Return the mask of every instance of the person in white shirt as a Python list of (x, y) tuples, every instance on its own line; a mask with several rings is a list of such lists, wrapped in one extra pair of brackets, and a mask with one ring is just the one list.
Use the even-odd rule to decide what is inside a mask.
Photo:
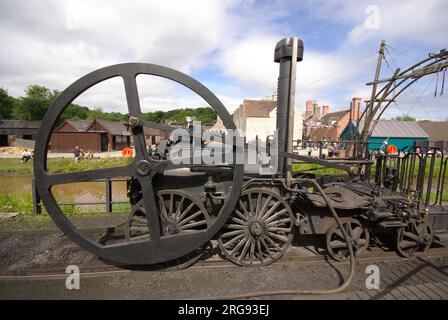
[(22, 153), (22, 157), (21, 162), (24, 163), (25, 163), (31, 159), (32, 154), (28, 149), (24, 149), (26, 150)]

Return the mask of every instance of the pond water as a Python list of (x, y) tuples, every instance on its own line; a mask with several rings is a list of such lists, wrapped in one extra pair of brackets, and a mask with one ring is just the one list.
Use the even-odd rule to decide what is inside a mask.
[[(80, 183), (75, 183), (55, 186), (52, 188), (56, 199), (59, 202), (73, 202), (88, 203), (105, 201), (106, 196), (105, 182), (82, 182)], [(0, 177), (0, 191), (9, 194), (27, 192), (31, 192), (33, 175), (4, 175)], [(112, 197), (113, 201), (126, 201), (128, 200), (127, 196), (126, 181), (112, 181)]]
[[(58, 202), (69, 203), (73, 202), (82, 203), (89, 203), (104, 202), (106, 198), (106, 191), (105, 182), (84, 182), (53, 186), (53, 192), (55, 197)], [(31, 193), (33, 175), (0, 175), (0, 192), (10, 194), (27, 192)], [(112, 200), (115, 202), (128, 202), (126, 183), (125, 181), (112, 181)], [(445, 201), (445, 195), (448, 191), (448, 181), (445, 181), (444, 188), (444, 203)], [(434, 180), (431, 191), (436, 192), (437, 179)], [(83, 208), (92, 208), (93, 206), (84, 205)], [(104, 208), (104, 204), (100, 207)]]

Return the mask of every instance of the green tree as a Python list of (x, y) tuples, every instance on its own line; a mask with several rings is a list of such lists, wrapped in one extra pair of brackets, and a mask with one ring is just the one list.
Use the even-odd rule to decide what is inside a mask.
[(216, 122), (217, 116), (216, 112), (212, 108), (208, 107), (204, 107), (202, 108), (189, 108), (173, 109), (165, 112), (161, 111), (149, 112), (144, 114), (143, 117), (145, 120), (160, 123), (167, 120), (174, 121), (180, 124), (186, 124), (186, 117), (190, 116), (194, 116), (199, 121), (203, 124), (213, 124)]
[(7, 90), (1, 87), (0, 88), (0, 119), (12, 119), (13, 105), (14, 107), (15, 100), (13, 97), (9, 96)]
[(413, 121), (415, 122), (416, 120), (417, 119), (408, 115), (404, 115), (404, 114), (400, 117), (396, 117), (395, 120), (402, 121), (409, 121), (413, 122)]
[(41, 120), (51, 105), (60, 93), (58, 91), (54, 91), (42, 86), (34, 85), (30, 85), (25, 91), (25, 96), (18, 99), (16, 101), (13, 108), (13, 115), (14, 119), (29, 120)]
[(165, 113), (162, 111), (157, 111), (153, 112), (148, 112), (143, 114), (143, 119), (149, 121), (156, 123), (162, 123), (165, 119)]
[(88, 110), (87, 114), (87, 118), (92, 119), (97, 119), (113, 121), (125, 121), (127, 120), (127, 116), (118, 112), (104, 112), (102, 108), (100, 107), (96, 107), (91, 110)]
[(75, 104), (70, 104), (64, 111), (64, 112), (61, 116), (64, 120), (67, 119), (82, 120), (87, 119), (89, 113), (89, 109), (86, 107)]
[(88, 111), (88, 119), (103, 119), (105, 118), (103, 110), (101, 107), (94, 107), (94, 108)]

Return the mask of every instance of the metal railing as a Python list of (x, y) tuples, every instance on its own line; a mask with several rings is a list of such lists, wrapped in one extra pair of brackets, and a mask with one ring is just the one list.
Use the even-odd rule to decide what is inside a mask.
[(379, 187), (384, 187), (389, 189), (414, 198), (425, 207), (432, 206), (440, 206), (448, 201), (444, 196), (448, 182), (447, 172), (448, 160), (448, 149), (435, 147), (407, 147), (394, 154), (377, 155), (377, 159), (375, 167), (375, 181)]
[[(362, 142), (355, 140), (304, 140), (298, 139), (293, 141), (293, 145), (295, 150), (307, 150), (318, 151), (318, 158), (325, 158), (324, 150), (328, 150), (329, 147), (333, 145), (337, 145), (338, 151), (339, 154), (344, 153), (345, 157), (359, 157), (362, 155), (367, 155), (370, 153), (383, 149), (387, 145), (383, 142)], [(373, 149), (372, 146), (376, 146)]]
[[(105, 201), (89, 202), (58, 202), (58, 205), (63, 206), (80, 206), (91, 205), (89, 206), (98, 205), (105, 205), (107, 214), (113, 212), (113, 204), (128, 204), (130, 201), (113, 201), (112, 182), (120, 182), (127, 181), (127, 179), (119, 178), (115, 178), (113, 179), (109, 178), (106, 179), (99, 179), (91, 182), (104, 182), (105, 186)], [(40, 198), (36, 186), (34, 178), (32, 181), (32, 191), (33, 213), (35, 215), (39, 215), (42, 211), (42, 203)]]

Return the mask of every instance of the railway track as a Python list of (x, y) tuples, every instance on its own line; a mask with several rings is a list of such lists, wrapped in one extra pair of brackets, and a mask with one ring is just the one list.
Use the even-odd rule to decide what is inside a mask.
[[(66, 279), (65, 267), (55, 267), (53, 268), (21, 269), (22, 270), (0, 270), (0, 281), (54, 280), (62, 279)], [(80, 272), (83, 277), (96, 277), (116, 275), (142, 271), (155, 271), (160, 272), (177, 270), (173, 267), (163, 268), (153, 268), (126, 266), (100, 265), (80, 267)], [(356, 261), (359, 263), (377, 261), (404, 261), (412, 259), (416, 257), (432, 257), (448, 255), (448, 246), (431, 248), (426, 252), (417, 253), (413, 258), (402, 258), (393, 251), (370, 251), (358, 257)], [(274, 264), (277, 266), (301, 266), (321, 264), (339, 265), (348, 264), (348, 262), (337, 262), (325, 255), (305, 256), (292, 255), (284, 257)], [(199, 270), (223, 268), (239, 268), (239, 267), (225, 260), (209, 259), (199, 261), (187, 269), (192, 270)]]

